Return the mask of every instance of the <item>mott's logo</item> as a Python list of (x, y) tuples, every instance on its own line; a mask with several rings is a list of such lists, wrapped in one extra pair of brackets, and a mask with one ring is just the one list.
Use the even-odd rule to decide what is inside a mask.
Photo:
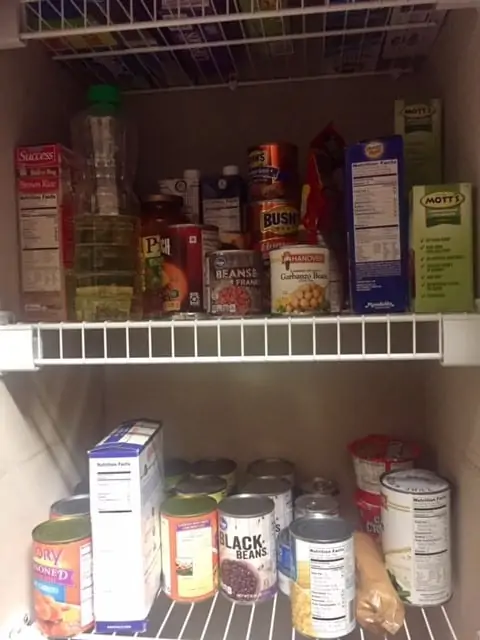
[(403, 116), (411, 119), (431, 117), (435, 112), (435, 108), (432, 106), (424, 104), (417, 104), (413, 105), (406, 106), (402, 111)]
[(458, 192), (438, 192), (427, 194), (421, 198), (420, 203), (425, 207), (429, 209), (438, 209), (436, 210), (448, 209), (454, 207), (459, 207), (465, 200), (465, 196)]
[(364, 150), (366, 157), (373, 160), (378, 159), (382, 157), (384, 153), (384, 144), (380, 141), (375, 141), (369, 143), (365, 145)]
[(297, 231), (300, 221), (300, 214), (294, 207), (283, 206), (262, 213), (261, 222), (261, 230), (263, 233), (272, 232), (279, 235), (288, 235)]

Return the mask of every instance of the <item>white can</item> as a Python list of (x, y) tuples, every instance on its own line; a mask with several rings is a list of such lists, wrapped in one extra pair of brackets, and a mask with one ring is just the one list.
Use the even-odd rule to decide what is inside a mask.
[(330, 311), (329, 288), (329, 249), (310, 245), (289, 245), (270, 251), (271, 279), (271, 311), (275, 314), (306, 314), (323, 313)]
[(293, 522), (290, 527), (292, 558), (292, 580), (291, 585), (292, 621), (294, 629), (307, 637), (328, 639), (346, 636), (355, 629), (355, 564), (353, 534), (353, 528), (342, 518), (315, 518), (307, 517)]
[(332, 496), (317, 494), (305, 494), (296, 498), (294, 506), (295, 518), (298, 519), (305, 517), (339, 517), (339, 504), (337, 499)]
[(250, 494), (265, 495), (273, 500), (275, 507), (275, 533), (277, 537), (282, 530), (289, 526), (293, 519), (292, 496), (292, 487), (289, 481), (283, 478), (271, 478), (270, 477), (253, 479), (248, 482), (244, 488), (244, 492)]
[(228, 598), (238, 603), (248, 603), (264, 601), (273, 597), (277, 589), (277, 571), (274, 508), (274, 503), (269, 497), (249, 494), (239, 494), (225, 498), (218, 506), (219, 530), (220, 590)]
[(385, 558), (386, 567), (401, 598), (409, 604), (420, 606), (431, 606), (440, 605), (449, 600), (452, 594), (451, 571), (450, 508), (451, 488), (449, 482), (430, 471), (415, 469), (388, 472), (381, 477), (382, 507), (382, 542)]

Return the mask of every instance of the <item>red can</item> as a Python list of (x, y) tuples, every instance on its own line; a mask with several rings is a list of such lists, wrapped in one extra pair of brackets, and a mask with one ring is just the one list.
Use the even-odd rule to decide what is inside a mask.
[(162, 307), (165, 314), (182, 314), (201, 313), (207, 311), (206, 270), (206, 258), (207, 254), (218, 249), (220, 244), (218, 228), (214, 226), (191, 224), (168, 225), (161, 241), (162, 263), (163, 301)]
[(280, 198), (290, 198), (297, 202), (299, 195), (298, 158), (298, 150), (296, 146), (290, 143), (279, 142), (262, 144), (248, 149), (248, 192), (250, 201)]
[(252, 233), (253, 249), (261, 251), (264, 259), (268, 259), (269, 252), (287, 244), (293, 244), (297, 242), (300, 219), (300, 213), (299, 209), (293, 201), (282, 200), (268, 200), (251, 203), (249, 211), (250, 215), (250, 226)]
[(381, 509), (381, 505), (382, 499), (381, 495), (373, 494), (359, 490), (357, 490), (355, 496), (356, 505), (358, 509), (361, 521), (363, 531), (367, 533), (380, 542), (382, 532)]

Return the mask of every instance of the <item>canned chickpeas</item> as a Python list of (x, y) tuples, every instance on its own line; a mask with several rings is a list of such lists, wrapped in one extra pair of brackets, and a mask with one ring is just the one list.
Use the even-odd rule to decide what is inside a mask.
[(227, 494), (231, 494), (234, 490), (236, 486), (236, 481), (237, 465), (234, 460), (226, 458), (209, 457), (198, 460), (192, 465), (191, 474), (194, 477), (210, 475), (208, 476), (218, 476), (227, 481)]
[(208, 284), (208, 297), (209, 311), (212, 315), (227, 316), (242, 316), (262, 313), (262, 285), (263, 263), (261, 253), (254, 251), (244, 250), (213, 251), (207, 258)]

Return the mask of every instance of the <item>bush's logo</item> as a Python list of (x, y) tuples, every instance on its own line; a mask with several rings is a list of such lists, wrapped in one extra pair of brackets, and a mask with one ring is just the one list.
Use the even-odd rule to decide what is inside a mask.
[(296, 208), (286, 205), (282, 205), (261, 213), (261, 232), (264, 234), (271, 232), (277, 235), (290, 235), (297, 232), (300, 221), (300, 213)]
[(382, 157), (384, 153), (384, 144), (380, 141), (376, 141), (365, 144), (364, 151), (366, 157), (372, 160), (376, 160)]
[(459, 207), (465, 200), (465, 196), (459, 192), (440, 191), (429, 194), (427, 194), (421, 198), (420, 202), (425, 208), (439, 210)]
[(249, 165), (249, 169), (252, 169), (256, 167), (262, 167), (266, 165), (266, 155), (265, 151), (261, 150), (254, 150), (249, 153), (248, 163)]
[(432, 106), (424, 104), (415, 104), (404, 107), (401, 113), (405, 117), (411, 119), (418, 119), (431, 117), (435, 112), (435, 108)]

